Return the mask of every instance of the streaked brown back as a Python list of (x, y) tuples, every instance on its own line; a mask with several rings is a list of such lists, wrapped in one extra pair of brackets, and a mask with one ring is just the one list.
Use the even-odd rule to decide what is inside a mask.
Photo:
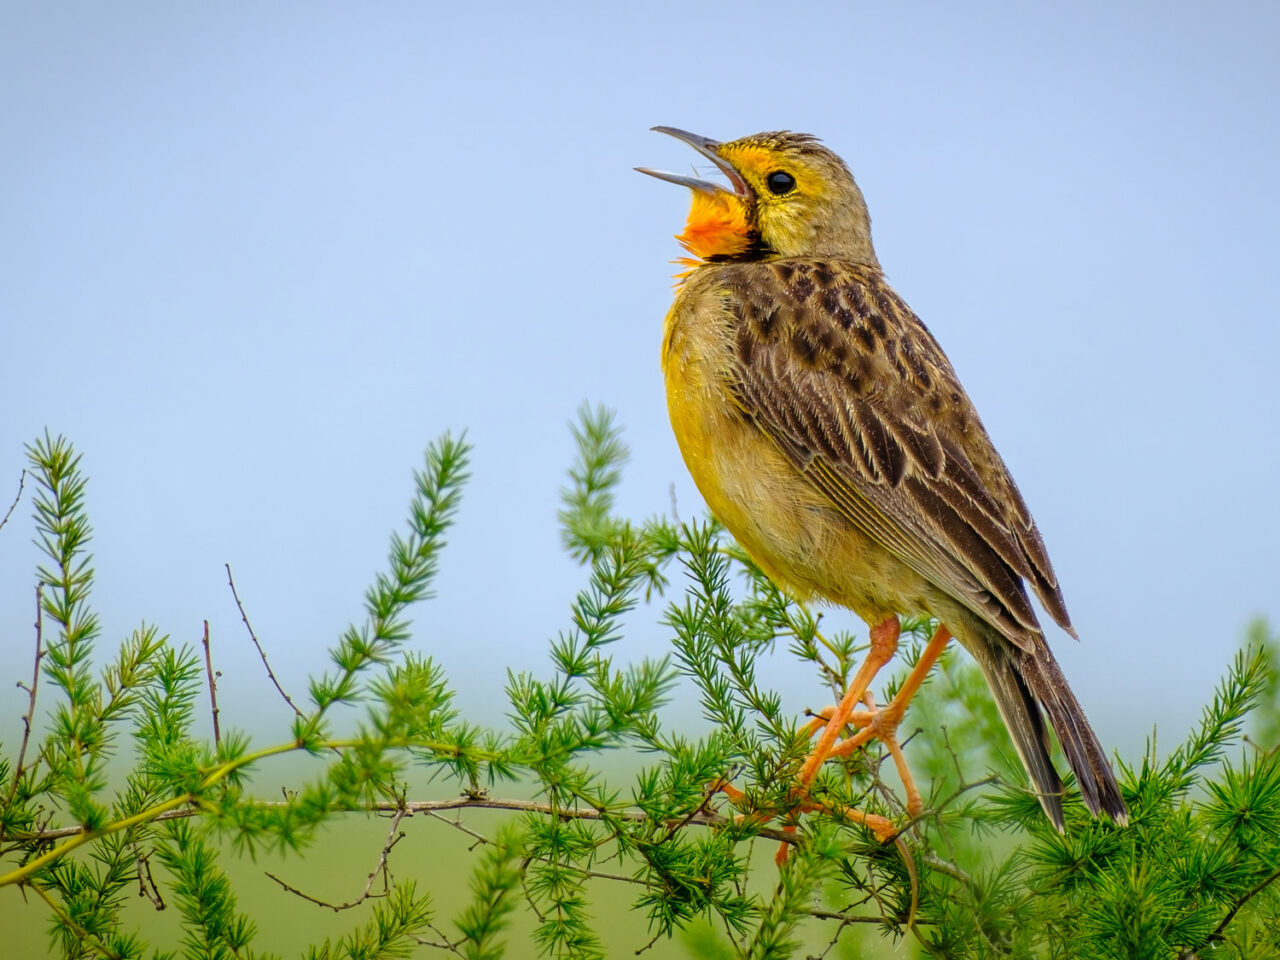
[(1070, 621), (1048, 555), (1028, 509), (943, 352), (927, 329), (874, 268), (827, 260), (796, 258), (716, 266), (717, 282), (726, 288), (735, 317), (735, 364), (731, 374), (732, 392), (742, 411), (782, 449), (800, 471), (857, 526), (930, 582), (960, 601), (1016, 645), (1029, 649), (1042, 633), (1022, 580), (1027, 579), (1054, 620), (1071, 633)]

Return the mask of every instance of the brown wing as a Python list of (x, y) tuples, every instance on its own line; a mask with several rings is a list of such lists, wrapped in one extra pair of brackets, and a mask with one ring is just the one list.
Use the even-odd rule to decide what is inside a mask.
[(1029, 581), (1051, 616), (1070, 633), (1071, 627), (1055, 575), (1031, 515), (936, 340), (876, 271), (837, 262), (798, 259), (722, 267), (735, 322), (736, 364), (731, 373), (732, 390), (743, 411), (853, 523), (930, 582), (966, 605), (1017, 645), (1029, 649), (1041, 631), (1022, 579)]

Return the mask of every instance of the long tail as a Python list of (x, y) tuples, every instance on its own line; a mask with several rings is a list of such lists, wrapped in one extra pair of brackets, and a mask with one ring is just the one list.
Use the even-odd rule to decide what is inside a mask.
[(1092, 814), (1105, 813), (1120, 826), (1128, 822), (1128, 812), (1108, 760), (1050, 650), (1041, 642), (1033, 653), (1015, 647), (1005, 639), (983, 638), (968, 645), (987, 678), (997, 706), (1047, 815), (1060, 832), (1064, 829), (1062, 805), (1063, 782), (1052, 763), (1044, 717), (1046, 713), (1080, 788), (1083, 801)]

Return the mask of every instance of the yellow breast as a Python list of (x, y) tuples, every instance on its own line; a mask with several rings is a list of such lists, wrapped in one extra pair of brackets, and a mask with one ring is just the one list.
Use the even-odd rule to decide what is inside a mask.
[(798, 472), (768, 436), (741, 415), (728, 388), (733, 352), (733, 317), (718, 292), (691, 282), (681, 292), (666, 319), (662, 360), (671, 424), (687, 467), (713, 514), (720, 520), (769, 577), (802, 599), (816, 595), (842, 604), (877, 623), (891, 613), (892, 599), (884, 595), (885, 553), (841, 517), (834, 505)]

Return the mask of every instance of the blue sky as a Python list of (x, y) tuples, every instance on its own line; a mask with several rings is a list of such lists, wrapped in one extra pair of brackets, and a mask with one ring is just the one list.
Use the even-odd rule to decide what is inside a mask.
[[(657, 351), (687, 195), (632, 171), (637, 164), (687, 171), (693, 152), (647, 128), (666, 123), (724, 139), (780, 127), (816, 133), (847, 159), (869, 200), (878, 252), (891, 280), (943, 343), (1038, 518), (1082, 640), (1050, 637), (1103, 739), (1132, 751), (1156, 723), (1170, 744), (1193, 722), (1250, 616), (1280, 617), (1278, 309), (1280, 8), (1273, 4), (776, 4), (582, 5), (270, 4), (6, 4), (0, 14), (0, 317), (0, 497), (7, 508), (23, 464), (22, 445), (47, 428), (70, 436), (85, 457), (105, 644), (113, 645), (144, 618), (188, 641), (210, 620), (225, 702), (243, 726), (284, 719), (238, 621), (221, 566), (227, 562), (283, 680), (294, 687), (351, 618), (404, 510), (424, 445), (445, 429), (466, 429), (476, 446), (472, 482), (443, 564), (438, 599), (417, 612), (415, 645), (444, 661), (473, 720), (497, 708), (507, 665), (547, 672), (546, 639), (562, 627), (581, 574), (560, 552), (554, 511), (572, 447), (566, 424), (585, 398), (617, 409), (633, 451), (619, 505), (637, 518), (669, 509), (671, 483), (685, 517), (700, 503), (668, 430)], [(17, 679), (29, 670), (34, 552), (26, 502), (0, 537), (0, 676)], [(778, 652), (775, 680), (795, 709), (820, 705), (813, 681)], [(627, 657), (662, 651), (666, 639), (652, 616), (620, 648)], [(22, 694), (6, 682), (0, 712), (0, 731), (15, 730)]]

